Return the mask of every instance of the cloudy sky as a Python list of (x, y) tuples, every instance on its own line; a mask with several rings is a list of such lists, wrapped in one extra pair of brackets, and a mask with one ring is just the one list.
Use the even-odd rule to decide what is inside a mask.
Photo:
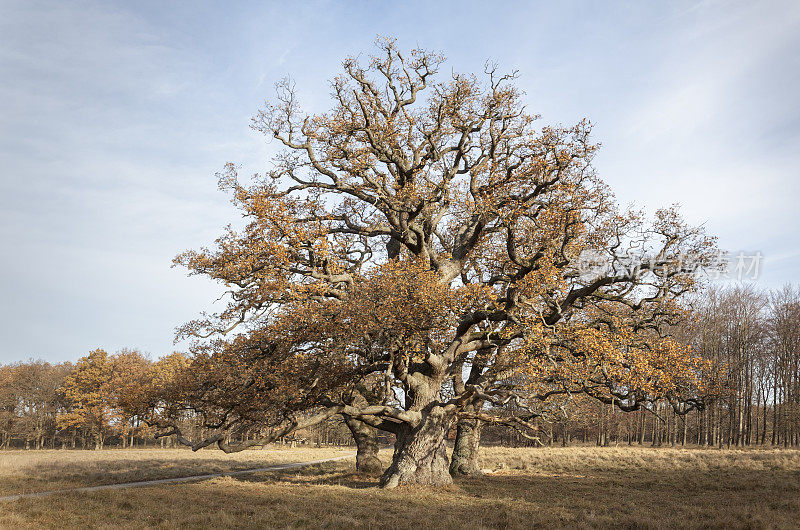
[(397, 37), (401, 47), (420, 46), (445, 52), (454, 71), (480, 71), (488, 58), (517, 71), (530, 108), (547, 122), (569, 124), (585, 116), (595, 122), (595, 138), (604, 145), (595, 165), (622, 202), (650, 208), (679, 202), (687, 218), (719, 236), (723, 249), (761, 252), (765, 258), (758, 283), (768, 288), (800, 280), (800, 2), (510, 2), (490, 7), (488, 2), (215, 2), (87, 2), (0, 0), (0, 230), (3, 245), (0, 266), (0, 363), (24, 359), (73, 360), (94, 348), (137, 347), (157, 355), (171, 352), (174, 328), (210, 306), (218, 288), (169, 265), (176, 252), (211, 242), (236, 214), (217, 188), (214, 173), (230, 160), (252, 173), (264, 168), (273, 147), (248, 128), (250, 117), (272, 93), (273, 83), (285, 75), (294, 76), (307, 109), (324, 110), (331, 78), (345, 56), (369, 52), (377, 34)]

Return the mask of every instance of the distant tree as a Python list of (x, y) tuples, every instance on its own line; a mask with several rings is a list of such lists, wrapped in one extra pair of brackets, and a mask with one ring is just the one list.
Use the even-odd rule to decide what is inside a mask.
[[(178, 351), (157, 360), (149, 365), (145, 384), (131, 390), (127, 397), (132, 409), (148, 427), (164, 427), (170, 425), (179, 425), (181, 432), (192, 430), (196, 422), (194, 410), (186, 390), (190, 361), (185, 355)], [(172, 434), (161, 431), (162, 445), (164, 436)]]
[(52, 446), (57, 430), (56, 420), (61, 404), (59, 398), (58, 390), (72, 366), (68, 363), (55, 365), (39, 360), (31, 362), (19, 363), (12, 367), (10, 383), (10, 398), (16, 402), (14, 409), (10, 434), (22, 438), (27, 448), (31, 447), (40, 449), (49, 441)]
[(111, 395), (111, 403), (116, 412), (119, 419), (119, 431), (123, 448), (127, 444), (133, 446), (134, 437), (142, 428), (142, 416), (144, 412), (140, 398), (140, 392), (150, 384), (151, 374), (151, 362), (144, 354), (134, 349), (123, 349), (111, 357), (111, 379), (108, 384)]
[(57, 419), (61, 429), (78, 428), (86, 430), (94, 441), (95, 449), (102, 449), (116, 419), (112, 382), (114, 365), (107, 352), (98, 348), (78, 360), (73, 371), (64, 382), (61, 393), (69, 409)]
[(793, 446), (800, 446), (800, 288), (788, 285), (770, 294), (769, 300), (769, 314), (767, 324), (772, 365), (772, 384), (773, 418), (772, 443), (776, 445)]
[(16, 385), (16, 375), (17, 367), (13, 365), (0, 365), (0, 447), (7, 448), (11, 442), (13, 431), (16, 425), (19, 400)]

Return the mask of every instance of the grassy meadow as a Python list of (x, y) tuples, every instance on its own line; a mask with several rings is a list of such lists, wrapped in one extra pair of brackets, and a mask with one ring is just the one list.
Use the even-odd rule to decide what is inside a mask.
[(343, 447), (321, 448), (305, 447), (271, 446), (266, 450), (250, 450), (227, 455), (216, 449), (208, 449), (194, 452), (188, 449), (112, 449), (97, 451), (44, 450), (40, 451), (0, 451), (0, 496), (65, 489), (74, 487), (91, 486), (236, 471), (294, 462), (319, 460), (353, 453), (354, 449)]
[[(531, 528), (796, 528), (800, 526), (800, 452), (789, 450), (730, 450), (633, 447), (561, 447), (557, 448), (486, 448), (481, 451), (485, 477), (462, 479), (446, 488), (379, 490), (376, 477), (355, 473), (353, 460), (314, 465), (298, 470), (258, 473), (195, 482), (86, 493), (60, 493), (46, 498), (24, 499), (0, 504), (0, 527), (179, 528), (211, 527), (298, 528)], [(245, 451), (231, 456), (211, 449), (194, 453), (183, 450), (32, 451), (0, 451), (0, 495), (90, 485), (218, 472), (339, 456), (353, 449), (301, 448)]]

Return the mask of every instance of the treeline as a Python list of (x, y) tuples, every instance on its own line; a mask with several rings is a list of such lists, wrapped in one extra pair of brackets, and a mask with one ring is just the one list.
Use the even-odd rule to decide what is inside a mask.
[[(669, 403), (657, 403), (646, 409), (627, 413), (583, 396), (570, 399), (563, 407), (561, 421), (540, 422), (538, 436), (524, 436), (511, 428), (486, 426), (484, 441), (511, 445), (593, 443), (600, 445), (623, 444), (730, 446), (768, 445), (790, 447), (800, 446), (800, 290), (792, 286), (768, 293), (748, 286), (709, 290), (698, 300), (688, 321), (676, 333), (705, 357), (719, 364), (724, 380), (703, 409), (679, 415)], [(51, 364), (43, 361), (30, 361), (0, 366), (0, 447), (49, 448), (102, 448), (108, 444), (130, 447), (154, 441), (155, 430), (144, 421), (145, 399), (157, 387), (173, 384), (173, 374), (189, 361), (179, 352), (154, 361), (135, 349), (124, 349), (112, 355), (99, 348), (74, 363)], [(313, 443), (349, 443), (349, 431), (336, 419), (309, 431), (296, 433), (293, 439)], [(184, 430), (191, 433), (195, 423), (187, 414)], [(259, 436), (257, 431), (234, 434), (243, 439)], [(173, 443), (168, 437), (159, 443)]]
[[(174, 435), (155, 439), (158, 429), (147, 424), (145, 418), (149, 405), (148, 400), (160, 387), (175, 386), (175, 373), (188, 364), (188, 358), (179, 352), (154, 361), (137, 349), (125, 349), (110, 355), (105, 350), (96, 349), (74, 363), (68, 362), (53, 364), (40, 360), (0, 365), (0, 448), (50, 449), (63, 448), (101, 449), (109, 445), (123, 448), (157, 444), (163, 447), (177, 445)], [(323, 445), (351, 445), (354, 440), (341, 419), (334, 419), (309, 430), (299, 431), (281, 442)], [(196, 419), (187, 411), (181, 430), (191, 436), (198, 430)], [(256, 429), (231, 434), (243, 441), (260, 435)]]
[(759, 290), (752, 286), (739, 286), (725, 289), (709, 289), (696, 303), (689, 321), (677, 330), (677, 334), (705, 358), (713, 360), (720, 368), (723, 379), (703, 409), (680, 414), (665, 402), (657, 403), (649, 409), (625, 413), (612, 406), (584, 398), (571, 399), (562, 421), (541, 425), (542, 435), (535, 440), (526, 439), (518, 434), (505, 432), (496, 435), (497, 440), (515, 444), (547, 443), (648, 444), (656, 446), (693, 444), (722, 447), (761, 445), (796, 447), (800, 445), (800, 290), (792, 285), (773, 291)]
[(765, 292), (749, 287), (710, 291), (697, 309), (691, 338), (697, 349), (705, 356), (716, 360), (725, 366), (727, 377), (722, 395), (710, 403), (700, 419), (699, 442), (708, 445), (740, 446), (769, 443), (788, 447), (800, 445), (800, 292), (796, 287), (788, 286), (776, 291)]
[(141, 400), (145, 390), (155, 384), (160, 384), (160, 373), (185, 359), (181, 354), (174, 354), (154, 362), (136, 349), (124, 349), (112, 355), (98, 348), (74, 363), (51, 364), (40, 360), (0, 366), (0, 447), (49, 448), (67, 447), (102, 448), (110, 441), (122, 447), (134, 446), (148, 438), (152, 440), (153, 431), (143, 421)]

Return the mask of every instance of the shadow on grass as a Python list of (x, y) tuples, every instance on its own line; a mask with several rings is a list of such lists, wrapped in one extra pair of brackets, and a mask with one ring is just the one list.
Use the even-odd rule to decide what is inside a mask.
[(649, 469), (603, 470), (590, 467), (580, 474), (518, 471), (459, 480), (449, 488), (400, 488), (389, 491), (377, 489), (378, 477), (356, 473), (351, 462), (321, 464), (299, 469), (220, 478), (204, 482), (85, 494), (64, 494), (49, 498), (47, 503), (30, 500), (11, 502), (0, 516), (0, 526), (98, 527), (112, 523), (118, 526), (213, 527), (418, 528), (642, 528), (796, 528), (800, 511), (800, 470), (751, 470), (736, 468), (669, 470)]
[(356, 472), (354, 463), (332, 463), (316, 464), (295, 469), (255, 473), (251, 475), (241, 475), (234, 477), (238, 481), (256, 484), (261, 483), (278, 482), (299, 485), (335, 485), (357, 490), (369, 488), (377, 488), (380, 474), (371, 474)]
[[(280, 484), (288, 486), (337, 486), (337, 495), (324, 501), (340, 510), (358, 513), (373, 525), (404, 525), (399, 513), (390, 512), (387, 519), (373, 518), (369, 513), (375, 497), (400, 501), (408, 518), (407, 525), (469, 527), (528, 527), (533, 524), (548, 527), (576, 526), (581, 527), (678, 528), (693, 527), (762, 528), (796, 528), (800, 519), (800, 471), (724, 469), (701, 471), (671, 471), (647, 469), (619, 472), (590, 470), (585, 474), (537, 474), (533, 472), (498, 474), (457, 480), (450, 488), (402, 488), (387, 493), (376, 488), (380, 477), (360, 474), (339, 464), (325, 464), (291, 472), (277, 472), (249, 477), (236, 477), (235, 480), (255, 485)], [(442, 520), (442, 516), (454, 511), (463, 514), (454, 520), (449, 514)], [(357, 490), (371, 490), (369, 496), (360, 495)]]

